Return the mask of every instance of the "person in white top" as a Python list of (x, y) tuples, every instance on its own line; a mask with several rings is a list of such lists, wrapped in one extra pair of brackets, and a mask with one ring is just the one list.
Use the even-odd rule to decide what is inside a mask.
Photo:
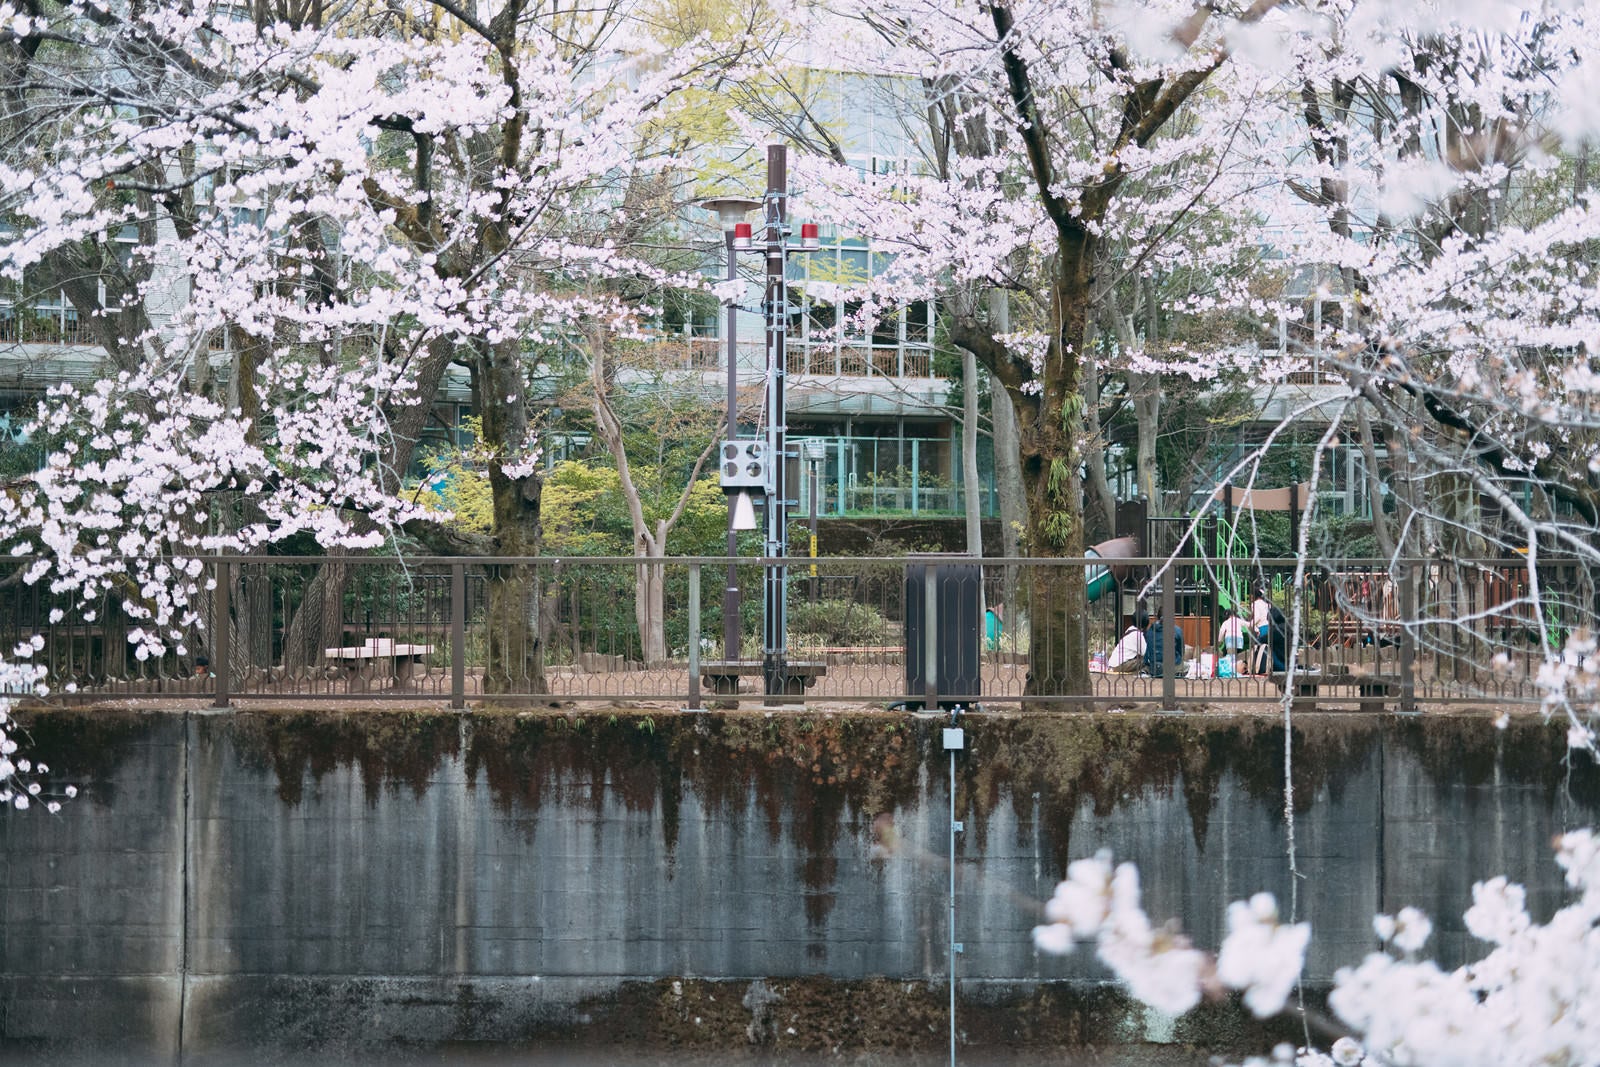
[(1228, 618), (1221, 624), (1218, 635), (1220, 648), (1226, 654), (1235, 654), (1243, 650), (1247, 642), (1245, 623), (1239, 613), (1235, 610), (1229, 614)]
[(1141, 608), (1136, 612), (1132, 623), (1112, 651), (1107, 662), (1107, 670), (1111, 673), (1128, 674), (1137, 672), (1143, 667), (1145, 648), (1145, 631), (1149, 623), (1148, 614)]
[(1251, 630), (1259, 643), (1252, 664), (1253, 672), (1257, 674), (1267, 674), (1271, 667), (1271, 656), (1265, 651), (1269, 646), (1269, 640), (1272, 604), (1267, 598), (1265, 585), (1257, 585), (1251, 605)]

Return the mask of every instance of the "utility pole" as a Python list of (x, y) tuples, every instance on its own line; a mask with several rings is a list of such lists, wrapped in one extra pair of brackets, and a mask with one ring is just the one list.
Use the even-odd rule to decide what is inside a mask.
[[(726, 547), (728, 558), (723, 600), (724, 657), (729, 660), (739, 659), (742, 650), (741, 595), (737, 579), (738, 531), (730, 508)], [(737, 325), (738, 306), (736, 301), (730, 300), (726, 312), (726, 436), (731, 439), (738, 434)], [(727, 261), (727, 281), (737, 281), (737, 259), (734, 247), (734, 234), (731, 225), (725, 228), (724, 238)]]
[[(722, 604), (724, 640), (724, 658), (730, 661), (739, 659), (742, 651), (741, 594), (737, 579), (738, 525), (734, 509), (730, 507), (727, 535), (727, 551), (728, 559)], [(727, 280), (733, 283), (738, 277), (736, 230), (750, 212), (761, 206), (761, 201), (735, 196), (706, 199), (700, 206), (716, 214), (724, 234)], [(726, 438), (732, 440), (738, 436), (738, 395), (737, 300), (728, 299), (726, 310), (725, 338), (726, 346)]]
[[(734, 351), (730, 340), (730, 436), (721, 451), (721, 484), (730, 501), (730, 557), (736, 549), (732, 530), (754, 527), (750, 496), (759, 489), (765, 504), (762, 673), (764, 694), (770, 699), (784, 695), (788, 688), (787, 612), (788, 513), (790, 509), (786, 412), (786, 342), (789, 308), (785, 271), (789, 253), (815, 251), (820, 247), (819, 228), (814, 222), (802, 225), (800, 243), (789, 245), (786, 149), (784, 145), (769, 145), (767, 191), (758, 206), (763, 208), (762, 235), (758, 242), (749, 223), (735, 222), (730, 250), (760, 252), (765, 258), (765, 295), (763, 306), (766, 328), (764, 434), (758, 439), (740, 439), (733, 435), (734, 379)], [(713, 210), (735, 208), (741, 201), (727, 197), (704, 205)], [(731, 596), (736, 585), (730, 567), (729, 594), (725, 594), (725, 612), (738, 605)], [(734, 659), (733, 630), (724, 632), (730, 659)], [(725, 226), (731, 215), (724, 211)]]

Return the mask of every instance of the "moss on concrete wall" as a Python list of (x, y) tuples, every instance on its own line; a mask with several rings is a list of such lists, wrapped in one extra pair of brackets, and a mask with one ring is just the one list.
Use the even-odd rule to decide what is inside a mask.
[[(59, 818), (0, 821), (8, 897), (4, 989), (34, 999), (5, 1018), (0, 1044), (49, 1036), (67, 1017), (104, 1020), (103, 1034), (138, 1017), (151, 1047), (175, 1046), (180, 1025), (191, 1047), (311, 1048), (332, 1032), (362, 1048), (435, 1040), (812, 1053), (843, 1049), (908, 1053), (943, 1048), (945, 780), (944, 720), (886, 713), (287, 710), (205, 714), (101, 710), (28, 714), (34, 753), (84, 792)], [(980, 876), (963, 886), (962, 1028), (972, 1046), (1258, 1050), (1277, 1034), (1224, 1003), (1173, 1024), (1132, 1005), (1085, 954), (1065, 962), (1034, 959), (1027, 941), (1030, 912), (1071, 858), (1108, 842), (1147, 865), (1153, 912), (1176, 915), (1207, 944), (1231, 895), (1281, 886), (1285, 726), (1276, 716), (1122, 714), (984, 715), (964, 719), (969, 749), (957, 758), (956, 815), (968, 823), (960, 861)], [(1301, 902), (1334, 938), (1318, 980), (1370, 948), (1370, 911), (1410, 902), (1433, 910), (1445, 964), (1472, 949), (1457, 918), (1486, 862), (1527, 880), (1536, 912), (1555, 906), (1561, 882), (1543, 849), (1550, 828), (1600, 819), (1600, 775), (1586, 757), (1566, 758), (1563, 727), (1525, 717), (1501, 732), (1479, 716), (1303, 714), (1293, 720), (1295, 810), (1325, 861)], [(871, 847), (878, 831), (914, 842), (887, 860)]]

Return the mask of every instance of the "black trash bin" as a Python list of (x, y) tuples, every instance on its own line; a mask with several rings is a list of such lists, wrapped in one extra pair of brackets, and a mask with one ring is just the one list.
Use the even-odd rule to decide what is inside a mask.
[[(952, 554), (911, 557), (906, 568), (905, 593), (906, 680), (911, 707), (927, 707), (927, 694), (933, 692), (939, 708), (946, 710), (958, 704), (969, 710), (981, 694), (981, 640), (983, 631), (982, 568), (967, 555)], [(935, 588), (932, 626), (935, 637), (932, 663), (928, 662), (927, 635), (929, 627), (926, 582), (931, 571)]]

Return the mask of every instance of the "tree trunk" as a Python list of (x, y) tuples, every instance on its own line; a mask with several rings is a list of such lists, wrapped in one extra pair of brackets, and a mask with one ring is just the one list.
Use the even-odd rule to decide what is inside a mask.
[[(487, 651), (485, 693), (548, 693), (543, 667), (544, 661), (538, 618), (542, 584), (537, 566), (525, 563), (497, 565), (489, 569), (486, 603)], [(496, 526), (502, 553), (514, 556), (536, 555), (536, 539), (530, 531), (537, 526), (538, 504), (537, 495), (530, 501), (526, 495), (530, 484), (537, 489), (537, 479), (514, 479), (496, 474), (492, 463), (490, 477)]]
[[(669, 518), (655, 520), (653, 530), (645, 512), (641, 492), (633, 477), (621, 419), (608, 401), (612, 380), (606, 357), (605, 337), (596, 329), (591, 332), (591, 361), (590, 378), (593, 391), (591, 406), (599, 432), (616, 463), (620, 486), (628, 509), (636, 556), (656, 560), (665, 559), (668, 536), (684, 513), (702, 469), (717, 447), (716, 439), (708, 441), (699, 456)], [(664, 596), (665, 570), (658, 562), (636, 567), (635, 602), (636, 621), (645, 662), (655, 664), (667, 660), (664, 626)]]
[(1005, 556), (1016, 557), (1021, 553), (1021, 537), (1027, 521), (1026, 498), (1023, 491), (1020, 458), (1020, 433), (1013, 402), (1008, 392), (996, 383), (993, 388), (993, 411), (996, 476), (1002, 532), (1002, 551)]
[(977, 452), (979, 432), (978, 421), (978, 389), (979, 381), (976, 356), (970, 350), (962, 349), (963, 382), (962, 463), (967, 552), (978, 559), (983, 556), (981, 525), (982, 511)]
[(285, 630), (282, 661), (287, 670), (296, 671), (322, 663), (324, 648), (343, 646), (344, 594), (351, 576), (351, 566), (343, 560), (344, 549), (331, 549), (327, 560), (317, 567), (307, 583), (302, 599)]
[(636, 566), (636, 589), (635, 606), (637, 627), (641, 637), (643, 660), (648, 667), (666, 662), (668, 655), (665, 634), (665, 569), (663, 564), (668, 525), (659, 521), (654, 535), (637, 537), (635, 541), (635, 556), (651, 561)]
[[(322, 663), (322, 649), (343, 645), (343, 598), (352, 573), (351, 566), (338, 560), (344, 553), (343, 549), (329, 550), (329, 559), (311, 577), (300, 606), (286, 624), (282, 658), (285, 669), (297, 670)], [(390, 431), (388, 449), (378, 463), (380, 483), (388, 493), (399, 492), (403, 474), (411, 464), (415, 447), (425, 427), (445, 371), (454, 356), (454, 346), (442, 338), (429, 343), (427, 355), (417, 369), (415, 402), (406, 403), (402, 397), (383, 406)]]
[(1374, 535), (1381, 556), (1387, 559), (1394, 559), (1398, 553), (1394, 532), (1382, 507), (1382, 487), (1371, 423), (1365, 403), (1359, 403), (1357, 409), (1357, 419), (1367, 492), (1371, 509)]
[(1087, 475), (1087, 490), (1085, 500), (1085, 543), (1096, 544), (1114, 536), (1115, 516), (1115, 498), (1107, 478), (1105, 442), (1099, 416), (1100, 400), (1099, 369), (1091, 354), (1095, 350), (1086, 343), (1084, 383), (1085, 425), (1085, 468)]
[[(1052, 297), (1053, 318), (1060, 324), (1047, 351), (1043, 390), (1022, 427), (1022, 472), (1029, 512), (1028, 533), (1030, 553), (1041, 556), (1071, 558), (1083, 555), (1082, 480), (1080, 474), (1083, 401), (1081, 393), (1082, 364), (1077, 346), (1083, 335), (1088, 305), (1083, 279), (1074, 276), (1089, 257), (1063, 255)], [(1024, 691), (1029, 696), (1086, 697), (1092, 692), (1088, 665), (1085, 569), (1069, 564), (1036, 569), (1031, 601), (1030, 666)]]
[[(1015, 558), (1021, 555), (1021, 538), (1027, 519), (1020, 464), (1020, 433), (1014, 404), (1009, 392), (991, 375), (993, 446), (1001, 531), (1001, 552), (1004, 557)], [(1008, 293), (994, 288), (989, 295), (990, 322), (993, 333), (1002, 334), (1010, 331)], [(1018, 577), (1016, 566), (1007, 566), (1004, 573), (1002, 600), (1009, 607), (1018, 605)]]
[[(1157, 460), (1157, 445), (1161, 405), (1159, 376), (1131, 371), (1127, 373), (1128, 391), (1136, 422), (1136, 477), (1137, 493), (1149, 503), (1153, 516), (1166, 513), (1161, 501)], [(1138, 285), (1132, 313), (1125, 315), (1115, 306), (1109, 307), (1109, 319), (1118, 345), (1124, 358), (1137, 347), (1133, 324), (1142, 307), (1153, 308), (1153, 297), (1142, 282)]]
[(1139, 493), (1149, 503), (1152, 515), (1161, 515), (1166, 513), (1160, 493), (1156, 456), (1161, 404), (1159, 380), (1154, 375), (1129, 372), (1129, 385), (1136, 421), (1136, 475)]
[[(500, 555), (527, 558), (538, 554), (542, 479), (537, 472), (507, 471), (507, 457), (521, 458), (528, 432), (519, 341), (513, 340), (492, 344), (478, 342), (473, 375), (474, 396), (483, 421), (484, 440), (496, 450), (486, 466), (492, 499), (493, 528)], [(544, 655), (539, 618), (542, 576), (534, 564), (518, 563), (491, 567), (487, 589), (487, 662), (484, 689), (486, 693), (548, 693), (544, 671)]]

